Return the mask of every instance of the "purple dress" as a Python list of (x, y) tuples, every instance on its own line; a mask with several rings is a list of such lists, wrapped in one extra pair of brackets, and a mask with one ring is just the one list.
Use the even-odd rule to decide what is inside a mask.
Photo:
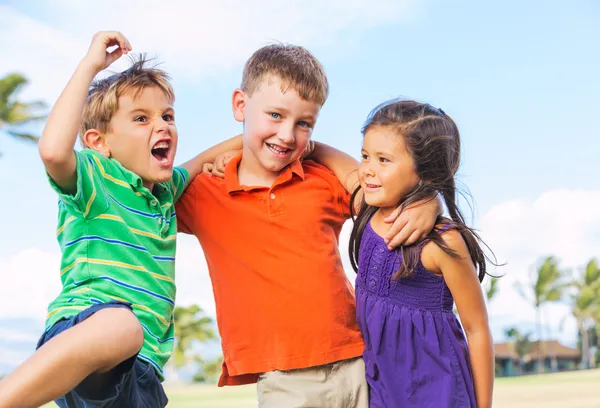
[(453, 299), (444, 279), (426, 270), (420, 262), (412, 276), (393, 281), (391, 277), (398, 268), (402, 257), (400, 251), (389, 251), (382, 238), (367, 223), (361, 240), (356, 285), (357, 320), (366, 344), (364, 355), (367, 379), (370, 389), (370, 408), (403, 408), (407, 407), (430, 408), (453, 408), (476, 407), (472, 375), (466, 339), (459, 322), (453, 312)]

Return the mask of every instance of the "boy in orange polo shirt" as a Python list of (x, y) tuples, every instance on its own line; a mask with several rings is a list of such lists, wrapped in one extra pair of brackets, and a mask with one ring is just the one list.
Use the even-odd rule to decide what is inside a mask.
[[(302, 47), (276, 44), (261, 48), (246, 62), (241, 87), (233, 92), (233, 111), (235, 119), (244, 124), (243, 151), (226, 165), (224, 179), (203, 174), (193, 181), (176, 205), (180, 231), (196, 235), (203, 248), (212, 282), (224, 357), (223, 370), (219, 386), (258, 382), (259, 407), (368, 407), (368, 394), (362, 357), (364, 345), (356, 323), (354, 291), (343, 270), (338, 245), (340, 229), (349, 216), (349, 194), (330, 170), (312, 161), (299, 161), (308, 144), (321, 107), (328, 95), (328, 81), (320, 63)], [(421, 221), (407, 233), (426, 234), (432, 228), (438, 211), (437, 202), (414, 209), (407, 213)]]

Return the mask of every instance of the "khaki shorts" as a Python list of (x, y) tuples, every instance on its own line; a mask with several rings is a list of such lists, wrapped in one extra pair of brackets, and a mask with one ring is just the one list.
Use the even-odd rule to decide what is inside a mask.
[(368, 408), (368, 388), (365, 378), (365, 366), (362, 358), (353, 358), (355, 359), (344, 360), (321, 366), (287, 371), (272, 371), (260, 375), (257, 386), (259, 408)]

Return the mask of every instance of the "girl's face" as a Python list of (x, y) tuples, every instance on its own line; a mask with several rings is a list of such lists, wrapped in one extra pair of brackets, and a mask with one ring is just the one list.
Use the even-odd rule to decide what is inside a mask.
[(371, 206), (379, 207), (383, 209), (393, 209), (397, 207), (399, 202), (418, 184), (419, 180), (415, 170), (414, 162), (404, 143), (404, 137), (391, 128), (378, 126), (368, 130), (364, 138), (362, 152), (362, 159), (359, 169), (359, 179), (364, 195), (366, 203)]

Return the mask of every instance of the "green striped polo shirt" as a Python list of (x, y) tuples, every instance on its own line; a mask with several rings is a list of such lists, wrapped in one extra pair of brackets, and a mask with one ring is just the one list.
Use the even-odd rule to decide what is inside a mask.
[(76, 153), (77, 167), (77, 187), (74, 195), (66, 194), (50, 179), (50, 183), (60, 197), (57, 236), (62, 252), (61, 271), (62, 292), (50, 305), (46, 325), (48, 329), (59, 320), (71, 317), (93, 305), (116, 300), (130, 303), (144, 330), (144, 344), (138, 357), (152, 365), (163, 379), (162, 369), (172, 353), (174, 338), (173, 312), (176, 291), (174, 280), (177, 229), (174, 204), (187, 185), (189, 175), (185, 169), (175, 167), (171, 181), (155, 184), (153, 193), (143, 186), (141, 178), (125, 168), (117, 161), (88, 149)]

